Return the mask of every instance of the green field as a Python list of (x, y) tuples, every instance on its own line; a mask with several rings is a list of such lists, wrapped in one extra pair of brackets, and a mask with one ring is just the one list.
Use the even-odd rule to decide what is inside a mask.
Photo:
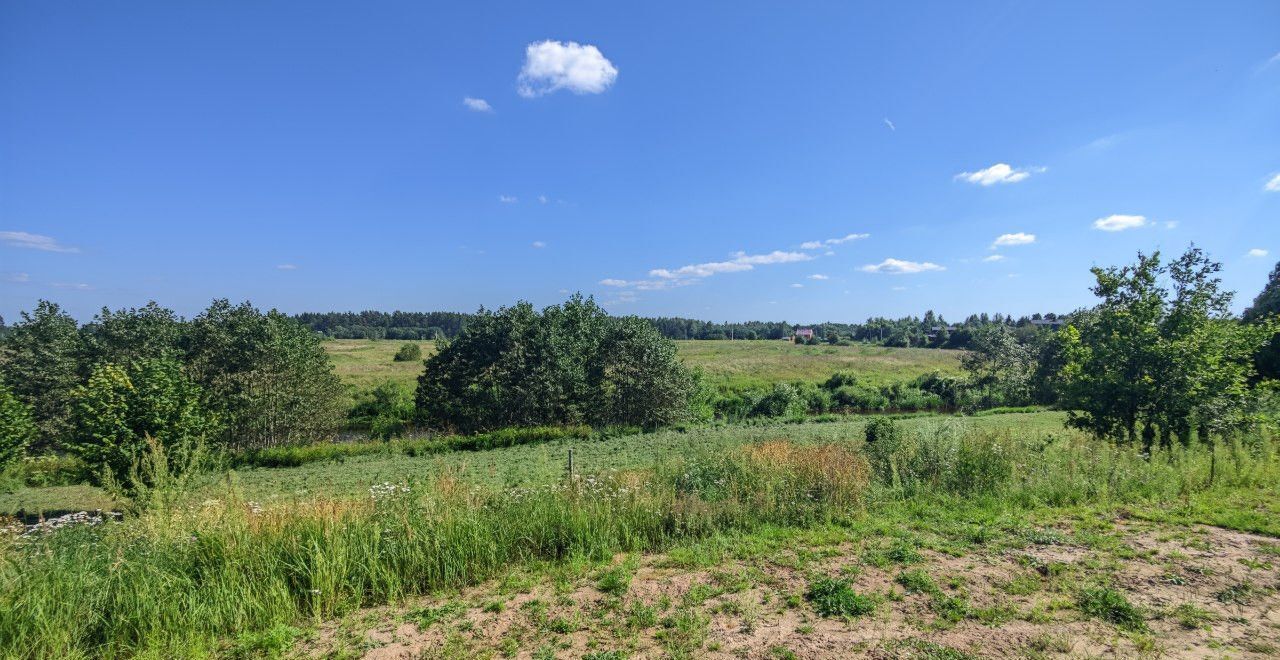
[[(815, 346), (797, 345), (784, 341), (689, 340), (677, 342), (680, 356), (686, 365), (702, 370), (712, 384), (734, 387), (763, 385), (787, 381), (823, 381), (837, 371), (843, 370), (855, 372), (869, 383), (876, 386), (909, 380), (932, 371), (959, 372), (960, 351), (885, 347), (866, 345), (844, 346)], [(394, 362), (392, 357), (403, 343), (418, 343), (426, 358), (435, 351), (435, 343), (430, 341), (411, 342), (388, 340), (328, 340), (324, 344), (342, 381), (358, 389), (365, 389), (383, 381), (390, 380), (412, 386), (422, 369), (419, 362)]]

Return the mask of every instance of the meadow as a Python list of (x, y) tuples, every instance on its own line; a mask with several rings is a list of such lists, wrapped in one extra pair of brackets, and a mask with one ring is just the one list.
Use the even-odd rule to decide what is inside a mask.
[[(179, 477), (157, 470), (128, 502), (90, 485), (24, 486), (0, 495), (0, 509), (42, 526), (7, 524), (0, 535), (0, 657), (593, 657), (847, 657), (850, 652), (892, 658), (1214, 655), (1267, 658), (1280, 650), (1280, 444), (1267, 426), (1210, 444), (1175, 445), (1148, 455), (1065, 428), (1063, 411), (991, 410), (972, 415), (824, 416), (694, 425), (659, 430), (555, 428), (262, 449), (225, 456), (211, 468)], [(681, 343), (681, 357), (727, 387), (796, 380), (818, 381), (841, 369), (884, 384), (955, 366), (956, 354), (944, 351), (703, 341)], [(401, 342), (352, 340), (325, 343), (345, 383), (359, 388), (394, 376), (410, 381), (421, 364), (391, 361)], [(107, 514), (53, 518), (61, 513), (121, 509), (122, 521)]]
[[(1149, 457), (1062, 429), (1060, 413), (904, 417), (869, 433), (867, 420), (731, 426), (560, 441), (421, 457), (390, 455), (221, 473), (143, 498), (125, 522), (71, 525), (61, 531), (0, 535), (0, 654), (41, 656), (380, 657), (838, 657), (852, 649), (888, 657), (1132, 655), (1218, 650), (1245, 657), (1275, 652), (1280, 635), (1269, 617), (1277, 608), (1280, 458), (1270, 435), (1245, 436), (1212, 451), (1198, 445)], [(564, 459), (573, 446), (576, 477), (567, 478)]]
[[(736, 388), (794, 381), (819, 382), (842, 370), (855, 372), (871, 385), (878, 386), (909, 381), (921, 375), (935, 371), (953, 374), (960, 373), (960, 351), (916, 348), (898, 348), (859, 344), (848, 346), (818, 345), (797, 345), (787, 341), (767, 340), (688, 340), (676, 342), (681, 360), (688, 366), (701, 369), (711, 384)], [(425, 359), (435, 352), (435, 343), (431, 341), (359, 340), (334, 339), (325, 341), (323, 345), (343, 382), (358, 389), (366, 389), (388, 380), (412, 387), (423, 368), (419, 362), (394, 362), (392, 358), (401, 345), (408, 343), (420, 344)]]

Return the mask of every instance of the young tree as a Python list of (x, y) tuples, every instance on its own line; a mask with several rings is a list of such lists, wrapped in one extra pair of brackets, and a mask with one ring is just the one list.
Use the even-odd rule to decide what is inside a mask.
[(153, 439), (167, 449), (201, 440), (216, 429), (215, 420), (201, 407), (201, 391), (185, 376), (180, 365), (171, 358), (153, 358), (139, 361), (127, 368), (107, 363), (95, 367), (87, 382), (72, 392), (75, 425), (68, 446), (91, 466), (108, 469), (117, 479), (123, 479), (134, 462), (147, 447), (148, 439)]
[(994, 403), (1005, 405), (1019, 405), (1030, 401), (1032, 392), (1032, 378), (1036, 365), (1035, 354), (1029, 346), (1019, 341), (1010, 327), (1002, 325), (993, 325), (978, 329), (972, 334), (970, 350), (962, 356), (961, 363), (975, 385), (988, 390), (993, 394)]
[(0, 471), (23, 456), (27, 447), (34, 439), (37, 433), (37, 429), (28, 406), (16, 398), (4, 384), (0, 381)]
[(1210, 260), (1204, 252), (1194, 247), (1166, 266), (1161, 264), (1159, 253), (1138, 256), (1137, 263), (1120, 268), (1093, 268), (1097, 282), (1092, 291), (1102, 300), (1098, 306), (1080, 315), (1056, 339), (1055, 353), (1064, 364), (1059, 373), (1061, 400), (1069, 412), (1069, 424), (1101, 436), (1137, 442), (1140, 436), (1144, 450), (1150, 452), (1157, 438), (1167, 446), (1175, 436), (1187, 442), (1194, 427), (1205, 433), (1224, 430), (1239, 422), (1249, 395), (1247, 383), (1253, 373), (1252, 356), (1275, 330), (1274, 324), (1247, 325), (1236, 322), (1228, 313), (1232, 294), (1221, 290), (1220, 265)]
[(21, 321), (12, 327), (8, 336), (0, 346), (0, 379), (7, 383), (13, 395), (30, 408), (41, 437), (47, 442), (55, 441), (63, 437), (70, 424), (71, 410), (69, 393), (81, 381), (80, 362), (83, 352), (83, 344), (77, 329), (77, 323), (56, 304), (41, 299), (32, 313), (23, 312)]
[(141, 308), (122, 309), (114, 312), (104, 307), (92, 322), (81, 328), (85, 346), (84, 362), (91, 365), (105, 363), (128, 365), (142, 359), (175, 357), (179, 352), (184, 326), (182, 320), (172, 311), (152, 301)]

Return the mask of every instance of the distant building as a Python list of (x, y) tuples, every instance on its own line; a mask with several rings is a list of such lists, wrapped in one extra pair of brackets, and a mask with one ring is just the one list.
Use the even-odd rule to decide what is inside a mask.
[(799, 328), (794, 333), (794, 340), (797, 342), (811, 340), (814, 336), (814, 332), (812, 328)]
[(1047, 327), (1051, 329), (1058, 329), (1062, 327), (1066, 324), (1066, 320), (1062, 319), (1034, 319), (1029, 322), (1034, 326), (1041, 327)]

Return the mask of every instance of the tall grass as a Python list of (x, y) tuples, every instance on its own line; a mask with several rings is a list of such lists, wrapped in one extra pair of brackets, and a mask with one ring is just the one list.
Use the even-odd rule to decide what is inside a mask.
[(30, 540), (7, 535), (0, 546), (0, 655), (75, 657), (137, 655), (163, 657), (219, 654), (235, 636), (309, 618), (318, 620), (358, 608), (442, 588), (472, 584), (520, 562), (578, 557), (604, 559), (623, 551), (649, 551), (715, 532), (852, 516), (866, 484), (866, 466), (855, 456), (828, 448), (773, 445), (749, 451), (736, 460), (726, 495), (710, 498), (676, 484), (674, 470), (619, 473), (530, 489), (482, 489), (445, 477), (426, 483), (376, 485), (364, 501), (315, 500), (289, 508), (261, 509), (229, 490), (219, 499), (149, 510), (121, 524), (68, 529)]
[(1200, 445), (1147, 457), (1071, 434), (1031, 442), (1003, 432), (965, 432), (953, 423), (937, 423), (910, 432), (880, 433), (865, 447), (861, 440), (805, 446), (778, 441), (747, 445), (733, 452), (694, 451), (644, 470), (593, 475), (532, 488), (485, 488), (446, 475), (421, 483), (375, 484), (364, 498), (353, 500), (316, 499), (263, 510), (228, 486), (216, 498), (176, 503), (169, 497), (119, 523), (77, 527), (27, 538), (0, 532), (0, 656), (68, 657), (131, 656), (164, 657), (232, 654), (238, 641), (305, 620), (319, 621), (362, 607), (484, 580), (520, 563), (575, 558), (607, 559), (619, 552), (647, 552), (725, 531), (750, 531), (767, 525), (858, 524), (870, 512), (939, 509), (976, 501), (1007, 508), (1174, 500), (1199, 494), (1217, 497), (1280, 487), (1275, 443), (1265, 438), (1229, 443), (1215, 450)]

